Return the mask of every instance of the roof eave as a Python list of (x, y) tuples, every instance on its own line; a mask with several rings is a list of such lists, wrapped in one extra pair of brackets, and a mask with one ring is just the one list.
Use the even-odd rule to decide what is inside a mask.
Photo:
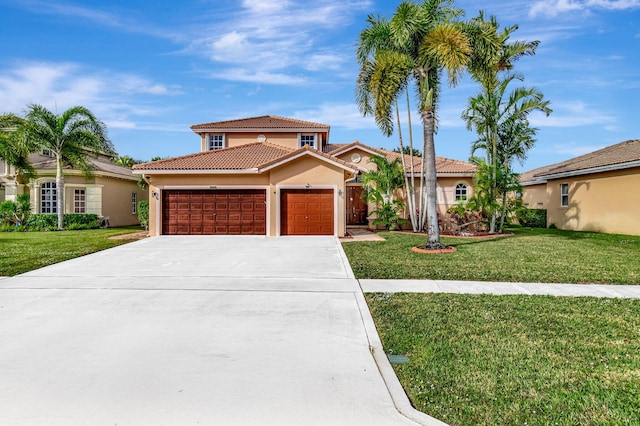
[(132, 172), (135, 174), (140, 175), (147, 174), (151, 175), (178, 174), (258, 174), (261, 172), (256, 168), (251, 168), (249, 169), (137, 169)]
[(542, 174), (535, 176), (538, 178), (549, 180), (583, 175), (597, 173), (612, 171), (622, 170), (631, 168), (640, 167), (640, 160), (634, 161), (618, 164), (609, 165), (589, 168), (580, 170), (576, 170), (558, 173), (554, 173)]

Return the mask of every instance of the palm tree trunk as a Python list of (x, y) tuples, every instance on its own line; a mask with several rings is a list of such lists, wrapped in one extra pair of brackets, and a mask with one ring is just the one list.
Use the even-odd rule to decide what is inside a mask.
[[(410, 153), (409, 156), (411, 166), (411, 190), (410, 194), (412, 201), (413, 216), (415, 219), (415, 225), (412, 221), (413, 231), (416, 232), (421, 232), (423, 228), (423, 222), (420, 221), (420, 213), (422, 210), (421, 206), (416, 209), (415, 181), (413, 146), (413, 137), (411, 115), (411, 110), (409, 92), (407, 89), (406, 94), (409, 140)], [(422, 186), (419, 188), (422, 193)]]
[(58, 230), (64, 230), (64, 180), (62, 162), (62, 157), (60, 153), (56, 153), (56, 190), (57, 194), (56, 200), (56, 204), (58, 223)]
[(506, 213), (507, 195), (506, 188), (503, 192), (502, 197), (502, 212), (499, 230), (501, 233), (504, 228), (505, 219)]
[(440, 241), (439, 228), (437, 210), (437, 184), (434, 137), (435, 118), (432, 110), (424, 110), (422, 114), (424, 129), (424, 140), (423, 159), (425, 166), (426, 207), (427, 240), (424, 248), (431, 250), (444, 248)]
[(415, 215), (415, 210), (414, 205), (415, 197), (412, 198), (413, 190), (413, 186), (410, 186), (408, 177), (406, 164), (404, 154), (404, 149), (401, 126), (399, 111), (397, 101), (396, 103), (396, 114), (398, 129), (399, 142), (401, 154), (401, 160), (403, 172), (405, 183), (405, 189), (410, 218), (414, 232), (416, 232), (417, 223)]

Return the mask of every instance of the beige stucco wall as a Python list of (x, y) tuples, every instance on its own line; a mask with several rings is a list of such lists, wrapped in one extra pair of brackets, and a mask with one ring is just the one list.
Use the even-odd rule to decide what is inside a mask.
[[(249, 132), (245, 133), (239, 132), (227, 132), (225, 135), (225, 147), (234, 147), (258, 142), (258, 135), (263, 135), (267, 138), (266, 142), (294, 149), (298, 149), (298, 132)], [(201, 152), (207, 151), (208, 147), (208, 135), (221, 134), (221, 133), (206, 133), (201, 135)], [(313, 132), (300, 132), (306, 134), (312, 133), (317, 134), (316, 143), (320, 144), (324, 136), (326, 140), (326, 133), (324, 132), (319, 133)]]
[(276, 237), (279, 224), (279, 215), (278, 203), (279, 189), (297, 187), (326, 188), (335, 186), (338, 196), (338, 207), (336, 213), (338, 219), (337, 232), (338, 236), (344, 236), (346, 230), (344, 213), (345, 171), (340, 168), (325, 161), (307, 156), (305, 156), (260, 174), (229, 175), (223, 174), (197, 175), (151, 175), (149, 194), (156, 192), (160, 195), (155, 199), (150, 197), (150, 235), (160, 235), (162, 222), (161, 213), (161, 191), (167, 189), (206, 189), (212, 186), (224, 187), (225, 189), (253, 187), (264, 187), (268, 188), (269, 209), (268, 213), (269, 225), (268, 234)]
[(523, 206), (533, 209), (540, 209), (547, 208), (548, 206), (547, 186), (545, 182), (540, 184), (523, 186), (522, 195)]
[(109, 216), (110, 226), (114, 227), (121, 226), (135, 225), (139, 224), (136, 205), (136, 213), (132, 213), (132, 194), (136, 193), (137, 202), (144, 200), (148, 200), (148, 191), (139, 187), (137, 182), (112, 178), (100, 177), (96, 178), (96, 185), (102, 185), (102, 216)]
[[(137, 193), (137, 201), (148, 199), (148, 191), (140, 188), (135, 181), (103, 176), (95, 176), (88, 179), (76, 171), (65, 175), (64, 179), (65, 185), (64, 192), (64, 213), (74, 213), (74, 190), (79, 189), (85, 189), (85, 203), (86, 213), (101, 216), (109, 216), (111, 227), (134, 225), (139, 223), (137, 215), (132, 213), (132, 193)], [(32, 208), (35, 213), (39, 213), (41, 204), (41, 185), (45, 182), (55, 182), (55, 174), (51, 173), (45, 174), (41, 173), (38, 178), (29, 184)]]
[[(640, 235), (640, 221), (637, 216), (640, 209), (640, 199), (637, 195), (637, 190), (640, 186), (640, 168), (634, 168), (615, 172), (602, 173), (548, 181), (546, 187), (548, 202), (547, 212), (549, 225), (553, 224), (561, 229), (637, 235)], [(569, 184), (569, 206), (561, 207), (561, 191), (560, 186), (564, 183)]]

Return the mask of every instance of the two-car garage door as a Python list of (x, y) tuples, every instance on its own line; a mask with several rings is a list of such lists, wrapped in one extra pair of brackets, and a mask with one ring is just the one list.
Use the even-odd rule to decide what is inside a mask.
[[(267, 235), (266, 193), (265, 189), (235, 189), (233, 190), (164, 190), (162, 197), (162, 234), (167, 235)], [(285, 235), (334, 235), (334, 189), (283, 189), (280, 194), (280, 234)]]
[(266, 235), (266, 190), (254, 189), (244, 190), (163, 190), (162, 205), (162, 234), (167, 235)]

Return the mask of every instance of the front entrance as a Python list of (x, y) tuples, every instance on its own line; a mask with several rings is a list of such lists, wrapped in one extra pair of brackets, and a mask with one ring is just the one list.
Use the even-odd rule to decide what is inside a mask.
[(355, 186), (346, 186), (346, 222), (347, 226), (352, 225), (367, 225), (368, 207), (366, 201), (364, 201), (363, 196), (364, 188), (359, 185)]

